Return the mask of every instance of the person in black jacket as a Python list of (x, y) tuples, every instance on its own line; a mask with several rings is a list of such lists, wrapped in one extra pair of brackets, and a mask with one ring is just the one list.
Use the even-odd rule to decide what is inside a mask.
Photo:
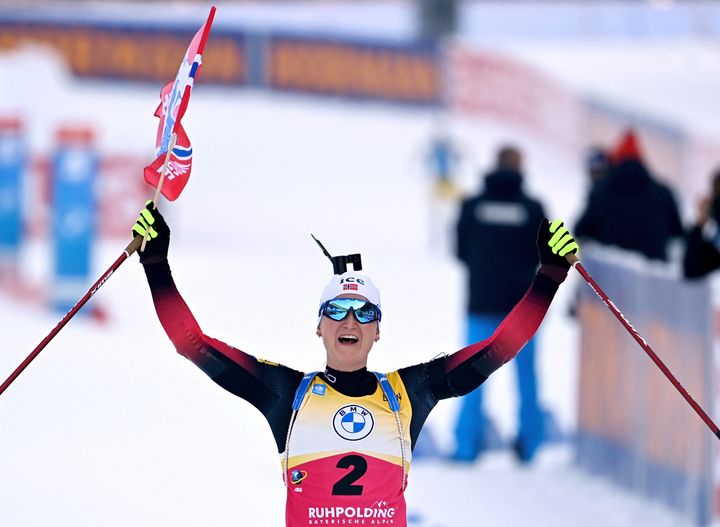
[(607, 175), (596, 182), (589, 195), (587, 204), (575, 228), (575, 233), (578, 238), (592, 239), (599, 243), (639, 252), (648, 258), (665, 261), (669, 260), (669, 248), (672, 242), (680, 240), (684, 233), (677, 205), (671, 190), (654, 179), (643, 161), (636, 135), (633, 131), (626, 131), (611, 156), (612, 165)]
[(689, 231), (686, 241), (686, 249), (683, 264), (685, 278), (700, 278), (720, 268), (720, 169), (713, 175), (711, 193), (700, 202), (698, 220), (694, 227)]
[[(457, 256), (467, 268), (468, 290), (466, 341), (470, 343), (488, 338), (505, 316), (522, 296), (536, 271), (537, 259), (532, 249), (532, 241), (536, 234), (536, 225), (545, 216), (542, 204), (525, 194), (522, 188), (522, 155), (516, 147), (507, 146), (500, 149), (497, 155), (496, 168), (484, 177), (485, 188), (482, 193), (463, 202), (457, 226)], [(543, 439), (543, 413), (538, 402), (538, 392), (535, 368), (535, 340), (531, 339), (516, 359), (520, 403), (518, 436), (514, 444), (516, 453), (521, 462), (530, 462)], [(481, 387), (463, 398), (455, 429), (456, 447), (453, 458), (459, 461), (472, 461), (492, 442), (496, 432), (483, 410), (483, 388)]]

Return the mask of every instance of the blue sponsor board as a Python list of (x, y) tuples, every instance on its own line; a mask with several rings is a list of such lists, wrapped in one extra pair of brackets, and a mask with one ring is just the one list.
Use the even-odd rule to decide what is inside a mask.
[(68, 311), (85, 292), (90, 278), (91, 254), (96, 227), (96, 212), (95, 183), (98, 172), (99, 158), (90, 141), (61, 141), (52, 158), (51, 170), (52, 174), (51, 224), (52, 240), (55, 260), (52, 299), (53, 307), (60, 311)]
[[(577, 464), (585, 470), (604, 477), (625, 488), (662, 502), (676, 510), (696, 525), (707, 525), (711, 520), (714, 508), (712, 446), (716, 438), (686, 401), (590, 288), (583, 285), (580, 304), (581, 342), (577, 445)], [(672, 276), (647, 270), (648, 266), (625, 266), (619, 263), (634, 256), (597, 257), (588, 250), (582, 258), (588, 271), (682, 385), (701, 407), (711, 413), (713, 357), (712, 337), (713, 331), (711, 293), (706, 282), (688, 282)]]
[(0, 264), (6, 263), (16, 265), (22, 238), (22, 182), (27, 160), (27, 153), (19, 120), (5, 123), (0, 122)]

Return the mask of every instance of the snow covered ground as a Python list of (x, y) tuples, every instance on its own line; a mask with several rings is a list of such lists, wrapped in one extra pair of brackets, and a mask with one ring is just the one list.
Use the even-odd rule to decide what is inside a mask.
[[(171, 261), (178, 286), (205, 331), (252, 354), (304, 370), (322, 367), (323, 348), (314, 335), (314, 306), (331, 269), (308, 234), (315, 233), (334, 254), (361, 250), (366, 268), (381, 288), (385, 310), (381, 339), (371, 355), (371, 369), (390, 370), (455, 350), (462, 345), (463, 274), (455, 260), (430, 244), (430, 183), (419, 162), (435, 118), (426, 111), (203, 87), (199, 80), (185, 123), (195, 149), (193, 177), (179, 202), (164, 205), (173, 231)], [(11, 526), (240, 525), (253, 527), (282, 526), (284, 493), (274, 443), (264, 419), (250, 406), (219, 389), (172, 349), (155, 316), (141, 269), (134, 259), (125, 263), (93, 300), (112, 314), (106, 326), (80, 316), (66, 327), (0, 400), (0, 524)], [(417, 460), (412, 469), (408, 496), (411, 524), (418, 527), (503, 526), (681, 526), (684, 522), (666, 509), (582, 474), (572, 466), (572, 450), (568, 444), (546, 448), (535, 466), (520, 469), (505, 451), (487, 456), (473, 466), (456, 466), (441, 460)], [(157, 89), (72, 81), (58, 64), (40, 52), (0, 56), (0, 110), (22, 110), (29, 119), (32, 147), (47, 150), (54, 125), (70, 117), (90, 120), (100, 129), (100, 148), (151, 156)], [(583, 181), (576, 153), (554, 149), (523, 132), (497, 123), (455, 119), (451, 128), (470, 156), (462, 168), (465, 187), (475, 188), (478, 169), (486, 169), (496, 145), (515, 140), (527, 153), (527, 183), (530, 191), (545, 201), (552, 215), (574, 219), (582, 205)], [(575, 428), (576, 330), (565, 309), (576, 280), (568, 281), (542, 328), (540, 360), (542, 399), (568, 434)], [(4, 379), (62, 316), (10, 299), (0, 292), (0, 378)], [(511, 437), (515, 422), (512, 364), (493, 378), (488, 403), (505, 437)], [(444, 452), (452, 447), (451, 427), (458, 401), (440, 403), (427, 424)], [(51, 257), (45, 244), (36, 242), (22, 252), (28, 280), (46, 281)], [(93, 260), (96, 277), (122, 252), (124, 240), (100, 243)], [(277, 312), (273, 299), (292, 295), (302, 309)], [(681, 93), (667, 90), (667, 105), (677, 109), (686, 101)], [(711, 68), (709, 55), (696, 74), (698, 87)]]

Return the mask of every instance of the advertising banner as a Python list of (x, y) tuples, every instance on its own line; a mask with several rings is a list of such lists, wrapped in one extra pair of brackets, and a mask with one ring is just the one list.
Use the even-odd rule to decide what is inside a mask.
[(23, 234), (23, 217), (22, 213), (23, 197), (22, 184), (26, 166), (27, 154), (24, 141), (22, 124), (19, 118), (0, 118), (0, 274), (4, 268), (17, 265), (17, 260)]
[[(607, 477), (622, 486), (663, 502), (680, 512), (695, 524), (706, 525), (713, 514), (713, 479), (712, 448), (717, 448), (717, 439), (678, 392), (589, 287), (582, 287), (580, 306), (581, 342), (578, 418), (578, 464), (589, 472)], [(713, 371), (712, 337), (713, 333), (712, 294), (705, 281), (692, 282), (620, 263), (628, 258), (608, 258), (587, 250), (583, 256), (583, 265), (643, 337), (695, 401), (712, 415)]]
[(96, 229), (95, 225), (96, 219), (95, 183), (98, 170), (98, 155), (93, 146), (93, 134), (91, 130), (83, 128), (64, 128), (58, 131), (58, 144), (51, 163), (52, 169), (51, 206), (51, 230), (55, 262), (52, 298), (53, 307), (59, 311), (65, 312), (70, 310), (78, 298), (82, 297), (87, 289), (91, 262), (91, 252)]

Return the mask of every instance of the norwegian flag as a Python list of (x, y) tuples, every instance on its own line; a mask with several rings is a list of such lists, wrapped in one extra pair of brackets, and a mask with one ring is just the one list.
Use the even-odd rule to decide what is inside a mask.
[(160, 95), (161, 102), (154, 115), (160, 118), (156, 140), (156, 160), (144, 169), (145, 181), (156, 189), (160, 180), (172, 134), (176, 133), (176, 142), (169, 159), (166, 174), (160, 192), (170, 201), (177, 199), (189, 180), (192, 164), (192, 148), (188, 137), (181, 123), (181, 119), (187, 108), (194, 80), (202, 63), (202, 55), (212, 24), (216, 9), (213, 5), (206, 21), (193, 38), (181, 63), (175, 80), (167, 83), (162, 89)]

